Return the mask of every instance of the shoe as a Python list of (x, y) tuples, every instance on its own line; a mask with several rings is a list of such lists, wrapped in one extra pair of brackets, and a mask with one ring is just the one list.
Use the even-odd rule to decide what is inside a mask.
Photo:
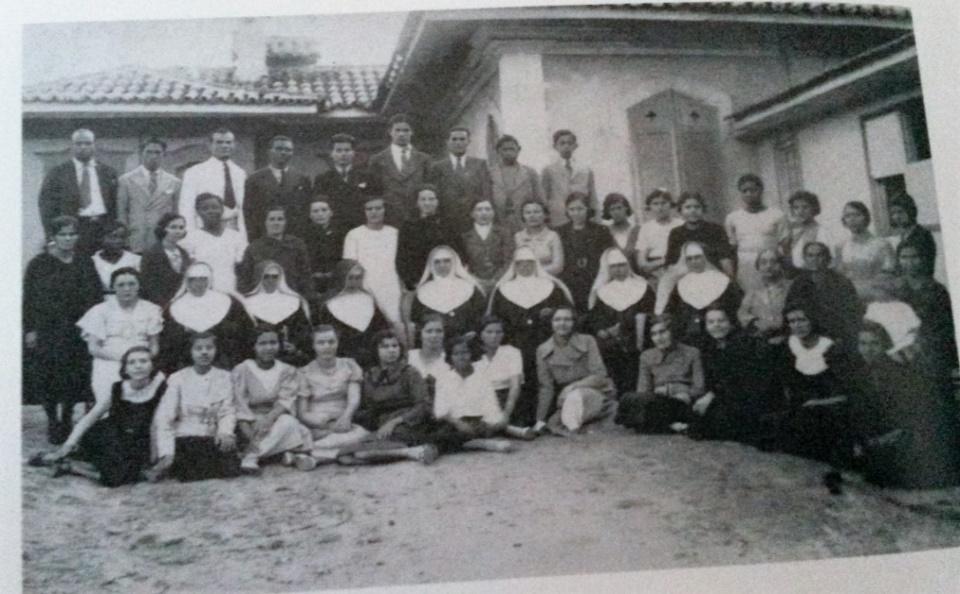
[(538, 436), (537, 432), (530, 427), (525, 427), (516, 435), (518, 438), (526, 441), (530, 441), (535, 440)]
[(681, 434), (687, 431), (688, 427), (688, 423), (676, 422), (669, 425), (670, 430), (675, 433)]
[(296, 454), (294, 464), (297, 469), (303, 471), (309, 471), (314, 470), (317, 466), (317, 460), (311, 456), (306, 454)]
[(290, 467), (294, 466), (296, 459), (296, 453), (288, 451), (283, 453), (281, 460), (281, 464), (284, 466)]
[(51, 466), (52, 463), (47, 461), (45, 458), (45, 453), (39, 452), (29, 458), (27, 464), (32, 467), (44, 467)]
[(417, 460), (424, 465), (431, 465), (439, 456), (439, 452), (435, 445), (428, 444), (420, 447), (420, 452)]
[(544, 433), (547, 428), (546, 422), (541, 421), (537, 421), (531, 429), (534, 433), (539, 434)]
[(69, 460), (62, 459), (54, 463), (53, 470), (51, 474), (51, 478), (57, 478), (66, 475), (71, 474), (71, 466)]
[(243, 457), (240, 464), (241, 472), (245, 474), (257, 474), (261, 471), (257, 456), (251, 454)]
[(826, 472), (823, 478), (823, 483), (827, 488), (831, 495), (842, 495), (842, 489), (843, 479), (841, 473), (837, 471)]

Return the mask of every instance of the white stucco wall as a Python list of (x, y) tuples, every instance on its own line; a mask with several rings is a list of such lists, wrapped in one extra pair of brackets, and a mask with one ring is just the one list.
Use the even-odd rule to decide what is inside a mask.
[(488, 117), (492, 116), (497, 124), (500, 134), (510, 133), (503, 129), (503, 119), (499, 104), (499, 80), (494, 74), (478, 91), (466, 110), (459, 114), (455, 119), (455, 124), (467, 127), (471, 134), (471, 142), (467, 152), (469, 156), (485, 159), (489, 158), (487, 147), (490, 140), (487, 136), (487, 127)]

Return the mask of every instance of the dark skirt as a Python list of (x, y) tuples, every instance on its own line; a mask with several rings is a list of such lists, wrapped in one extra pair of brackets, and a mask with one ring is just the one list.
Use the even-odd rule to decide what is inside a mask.
[(430, 419), (413, 424), (403, 423), (397, 426), (390, 439), (404, 443), (408, 446), (413, 446), (429, 444), (434, 445), (441, 454), (445, 454), (462, 450), (463, 444), (473, 438), (462, 434), (453, 424), (440, 420)]
[(176, 437), (174, 462), (170, 469), (170, 475), (182, 482), (187, 482), (211, 479), (237, 477), (240, 473), (239, 460), (234, 452), (224, 453), (219, 450), (213, 437)]
[(108, 487), (116, 487), (141, 481), (141, 472), (150, 465), (150, 440), (149, 431), (145, 434), (122, 429), (112, 416), (97, 422), (85, 433), (79, 444), (77, 457), (92, 464), (99, 473), (101, 484)]
[(623, 426), (634, 429), (638, 432), (654, 434), (671, 432), (670, 425), (677, 422), (689, 423), (693, 414), (690, 405), (671, 397), (631, 392), (621, 396), (615, 421)]
[[(537, 390), (528, 388), (527, 384), (523, 384), (513, 411), (509, 419), (509, 423), (515, 426), (524, 427), (530, 426), (534, 424), (536, 418), (537, 398)], [(509, 388), (504, 388), (496, 391), (496, 393), (501, 409), (505, 408), (509, 393)], [(534, 384), (532, 381), (528, 384)]]

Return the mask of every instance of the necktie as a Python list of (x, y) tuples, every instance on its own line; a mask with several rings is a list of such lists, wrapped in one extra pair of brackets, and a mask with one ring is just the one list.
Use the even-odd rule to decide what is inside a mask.
[(286, 176), (286, 171), (284, 168), (280, 173), (279, 184), (281, 188), (283, 188), (285, 184)]
[(401, 160), (402, 164), (402, 170), (406, 170), (408, 166), (409, 162), (409, 147), (404, 147), (402, 150)]
[(157, 171), (150, 171), (150, 177), (148, 187), (148, 191), (151, 196), (155, 194), (158, 186), (157, 181)]
[(229, 167), (226, 161), (223, 162), (224, 172), (224, 205), (228, 208), (232, 209), (236, 207), (236, 201)]
[(344, 183), (348, 183), (348, 170), (345, 168), (340, 170), (340, 174), (342, 179)]
[(89, 171), (89, 164), (83, 164), (82, 168), (80, 186), (80, 210), (83, 210), (89, 207), (91, 203), (91, 181)]
[(456, 169), (458, 172), (462, 172), (464, 168), (463, 160), (463, 156), (458, 156), (457, 159), (457, 165)]
[(564, 166), (566, 171), (568, 175), (572, 175), (572, 167), (570, 159), (565, 159), (565, 164)]

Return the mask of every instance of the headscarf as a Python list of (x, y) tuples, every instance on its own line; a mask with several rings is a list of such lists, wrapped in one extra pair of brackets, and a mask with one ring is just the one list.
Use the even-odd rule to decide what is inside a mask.
[[(172, 318), (182, 325), (196, 332), (202, 332), (208, 330), (222, 321), (228, 314), (232, 304), (230, 296), (213, 288), (213, 269), (205, 262), (195, 262), (186, 269), (183, 281), (180, 288), (169, 305), (169, 311)], [(189, 292), (187, 288), (187, 282), (193, 278), (208, 278), (208, 286), (204, 294), (198, 297)]]
[[(416, 296), (419, 301), (429, 308), (441, 313), (446, 314), (470, 300), (476, 290), (484, 294), (476, 280), (464, 267), (458, 254), (451, 248), (445, 245), (434, 247), (429, 254), (424, 272), (418, 284), (416, 291)], [(433, 271), (435, 260), (444, 255), (450, 256), (453, 265), (450, 274), (443, 278), (435, 276)]]
[(726, 275), (720, 272), (705, 258), (705, 271), (698, 273), (690, 271), (686, 264), (686, 257), (693, 255), (706, 255), (704, 248), (700, 243), (691, 241), (684, 244), (681, 250), (681, 257), (678, 263), (678, 269), (682, 274), (676, 286), (679, 295), (684, 302), (699, 310), (703, 309), (718, 299), (731, 283), (731, 279)]
[[(618, 311), (624, 311), (644, 297), (649, 286), (646, 280), (634, 273), (626, 257), (618, 247), (605, 250), (600, 259), (599, 270), (590, 292), (588, 300), (588, 309), (592, 309), (596, 303), (598, 299)], [(610, 267), (615, 264), (627, 264), (627, 277), (622, 281), (614, 281), (610, 274)]]
[[(309, 321), (309, 307), (305, 299), (295, 291), (289, 287), (285, 279), (285, 272), (280, 264), (273, 260), (265, 260), (257, 264), (256, 271), (256, 276), (259, 280), (257, 286), (250, 292), (245, 295), (244, 304), (251, 315), (260, 320), (276, 325), (294, 314), (298, 309), (302, 310)], [(267, 293), (264, 287), (263, 278), (271, 270), (279, 272), (280, 277), (276, 289), (273, 293)]]
[[(563, 293), (569, 302), (573, 304), (573, 299), (569, 290), (563, 282), (545, 271), (532, 249), (528, 247), (520, 247), (516, 249), (512, 262), (504, 274), (497, 283), (491, 295), (491, 306), (493, 294), (500, 292), (505, 298), (521, 307), (529, 308), (547, 299), (557, 286)], [(515, 269), (517, 261), (533, 261), (535, 265), (535, 270), (533, 275), (529, 277), (520, 276)]]
[(354, 292), (345, 292), (347, 275), (356, 267), (360, 267), (366, 276), (366, 270), (358, 261), (350, 259), (343, 259), (334, 268), (334, 286), (322, 296), (322, 302), (333, 317), (345, 324), (361, 332), (367, 329), (376, 312), (377, 306), (375, 298), (363, 285)]

